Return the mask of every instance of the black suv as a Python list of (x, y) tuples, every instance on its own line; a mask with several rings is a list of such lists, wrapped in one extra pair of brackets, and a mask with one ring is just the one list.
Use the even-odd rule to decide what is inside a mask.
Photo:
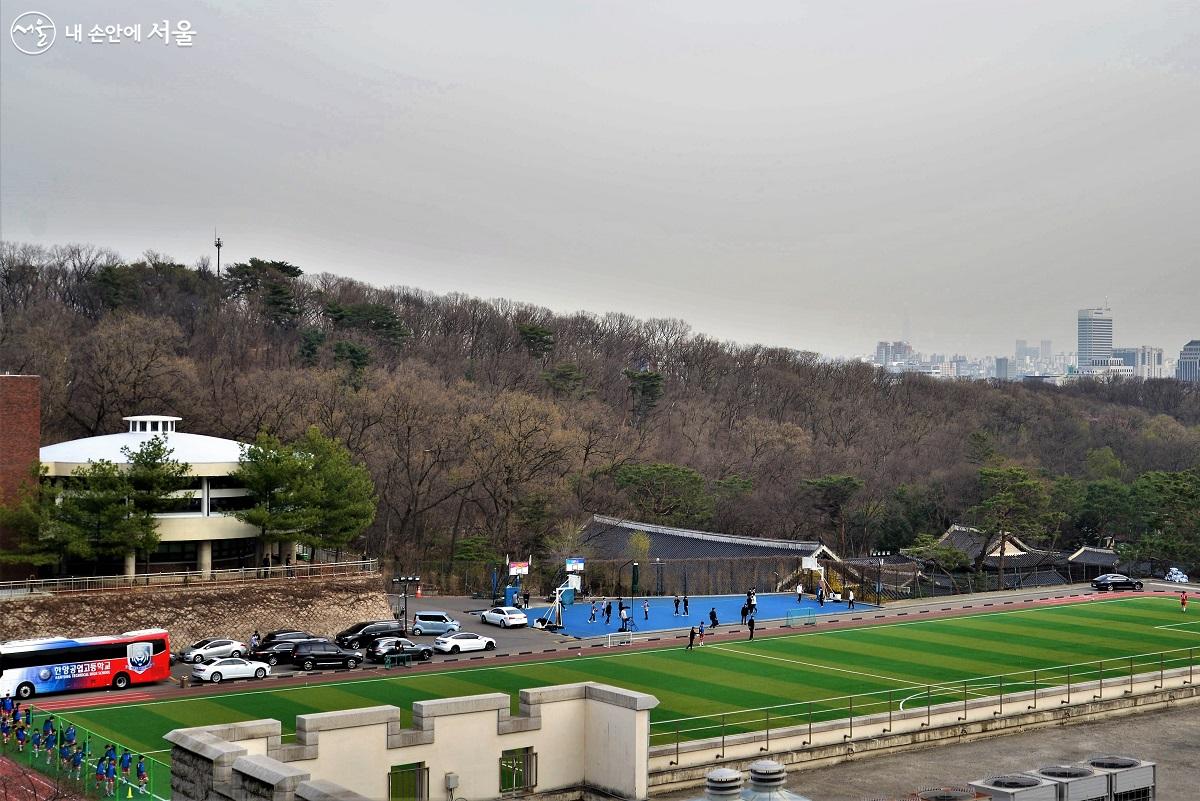
[(338, 633), (335, 638), (337, 644), (346, 648), (357, 649), (368, 644), (377, 637), (386, 636), (401, 636), (405, 634), (404, 625), (401, 621), (393, 620), (383, 620), (379, 621), (368, 621), (357, 623)]
[(313, 638), (309, 640), (277, 640), (263, 644), (250, 652), (249, 659), (265, 662), (274, 667), (281, 662), (290, 663), (292, 654), (298, 643), (303, 642), (329, 642), (324, 638)]
[(271, 630), (263, 637), (262, 646), (279, 641), (297, 641), (315, 639), (322, 639), (311, 633), (302, 630), (290, 629)]
[(291, 655), (292, 664), (307, 672), (319, 667), (339, 666), (337, 667), (353, 668), (362, 662), (362, 655), (356, 651), (342, 648), (333, 643), (325, 642), (302, 642), (297, 644)]

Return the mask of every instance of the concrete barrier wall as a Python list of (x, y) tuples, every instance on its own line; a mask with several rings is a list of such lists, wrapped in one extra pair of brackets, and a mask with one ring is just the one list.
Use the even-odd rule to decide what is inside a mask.
[[(1035, 699), (1032, 691), (1004, 695), (1003, 710), (998, 697), (947, 704), (898, 713), (856, 717), (852, 728), (845, 719), (775, 730), (741, 734), (652, 747), (650, 762), (650, 794), (661, 794), (703, 784), (705, 774), (716, 766), (746, 770), (753, 761), (766, 757), (801, 768), (825, 766), (875, 753), (893, 752), (925, 747), (941, 741), (972, 739), (1011, 733), (1033, 728), (1112, 717), (1179, 704), (1200, 702), (1200, 689), (1193, 681), (1193, 671), (1186, 668), (1133, 676), (1133, 681), (1110, 679), (1072, 684), (1069, 694), (1065, 686), (1038, 690)], [(1200, 681), (1200, 669), (1194, 677)]]

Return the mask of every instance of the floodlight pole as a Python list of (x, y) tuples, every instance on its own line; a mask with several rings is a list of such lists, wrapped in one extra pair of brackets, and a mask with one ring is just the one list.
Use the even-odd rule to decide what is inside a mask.
[(405, 636), (408, 636), (408, 608), (407, 604), (408, 598), (408, 588), (410, 583), (420, 584), (420, 576), (418, 575), (393, 577), (392, 581), (393, 585), (401, 585), (403, 596), (403, 619)]

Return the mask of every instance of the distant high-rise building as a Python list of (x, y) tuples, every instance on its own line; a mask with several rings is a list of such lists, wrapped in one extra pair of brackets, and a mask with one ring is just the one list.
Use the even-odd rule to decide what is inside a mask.
[(1052, 341), (1044, 338), (1040, 343), (1039, 355), (1041, 360), (1047, 362), (1052, 358)]
[(1027, 340), (1021, 339), (1017, 339), (1015, 345), (1015, 358), (1019, 364), (1021, 362), (1026, 358), (1028, 347)]
[(995, 371), (997, 380), (1008, 381), (1012, 377), (1010, 374), (1010, 360), (1005, 357), (997, 357), (995, 361)]
[(1111, 308), (1097, 308), (1079, 309), (1077, 319), (1077, 337), (1078, 341), (1076, 363), (1081, 372), (1092, 364), (1093, 360), (1101, 360), (1106, 361), (1112, 358), (1113, 324)]
[(1123, 365), (1133, 368), (1133, 375), (1145, 379), (1165, 377), (1165, 359), (1163, 349), (1147, 346), (1126, 348), (1114, 348), (1112, 352), (1114, 359), (1119, 359)]
[(913, 354), (913, 349), (909, 343), (902, 341), (889, 342), (880, 340), (877, 344), (875, 362), (882, 366), (909, 360)]
[(1200, 383), (1200, 339), (1195, 339), (1188, 342), (1181, 351), (1180, 356), (1176, 364), (1176, 378), (1183, 382)]

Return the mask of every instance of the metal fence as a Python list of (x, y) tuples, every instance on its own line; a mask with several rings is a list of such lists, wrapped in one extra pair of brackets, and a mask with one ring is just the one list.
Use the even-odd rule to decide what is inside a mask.
[[(20, 726), (25, 729), (25, 737), (21, 743), (14, 727), (2, 748), (3, 755), (22, 767), (35, 771), (45, 777), (58, 793), (78, 795), (90, 798), (135, 798), (158, 801), (168, 801), (171, 797), (171, 773), (168, 765), (150, 756), (128, 749), (117, 740), (104, 737), (84, 727), (72, 724), (70, 713), (61, 715), (31, 707), (28, 726), (22, 713)], [(109, 779), (107, 768), (100, 774), (97, 764), (111, 747), (116, 759), (114, 775)], [(47, 731), (54, 731), (54, 745), (50, 748), (45, 747)], [(122, 766), (121, 757), (129, 752), (128, 769)], [(65, 760), (62, 748), (65, 742), (68, 746)]]
[(898, 688), (886, 690), (652, 722), (650, 728), (650, 746), (675, 746), (676, 754), (673, 764), (678, 764), (680, 746), (691, 741), (711, 740), (719, 745), (718, 759), (724, 756), (727, 736), (751, 733), (767, 744), (759, 751), (769, 751), (772, 736), (802, 736), (802, 748), (814, 744), (814, 724), (837, 722), (841, 740), (854, 739), (856, 726), (868, 717), (884, 728), (870, 730), (870, 735), (889, 733), (898, 718), (924, 717), (921, 727), (932, 725), (933, 716), (961, 704), (960, 722), (968, 720), (969, 707), (984, 700), (993, 706), (991, 716), (1005, 715), (1006, 703), (1009, 713), (1039, 709), (1039, 703), (1055, 707), (1085, 703), (1135, 693), (1135, 682), (1157, 678), (1150, 689), (1158, 690), (1165, 686), (1168, 672), (1184, 671), (1180, 685), (1193, 685), (1199, 655), (1196, 648), (1185, 648), (937, 683), (912, 683), (897, 679)]
[(311, 564), (306, 562), (285, 566), (239, 568), (210, 571), (206, 574), (199, 571), (139, 574), (132, 576), (104, 576), (39, 579), (0, 582), (0, 597), (39, 594), (83, 593), (130, 589), (136, 587), (174, 587), (225, 584), (233, 585), (280, 579), (304, 579), (362, 574), (378, 574), (381, 568), (379, 559)]

